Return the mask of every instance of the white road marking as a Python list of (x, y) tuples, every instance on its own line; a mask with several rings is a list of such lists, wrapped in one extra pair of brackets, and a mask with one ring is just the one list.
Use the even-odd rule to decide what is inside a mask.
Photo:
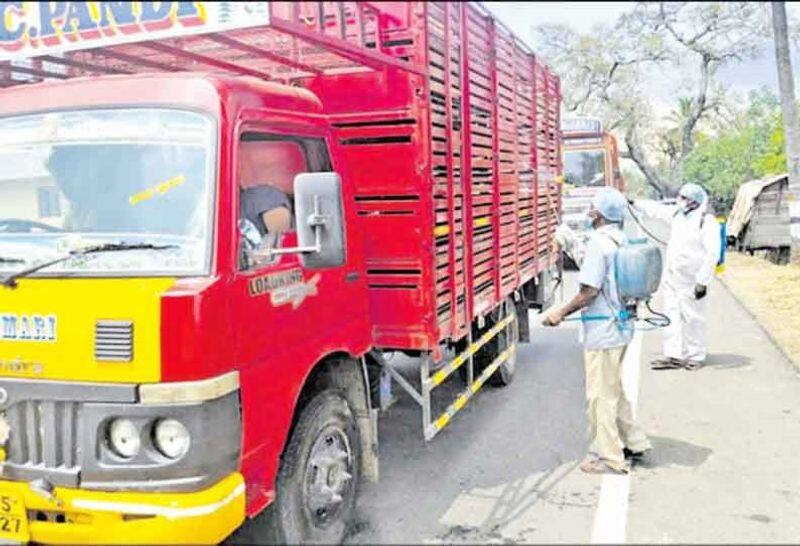
[[(630, 474), (624, 475), (617, 475), (607, 474), (602, 477), (600, 493), (593, 526), (591, 540), (591, 544), (619, 544), (625, 542), (630, 486)], [(622, 379), (623, 387), (631, 403), (634, 417), (636, 416), (641, 359), (642, 341), (642, 331), (636, 331), (623, 360), (622, 371)]]

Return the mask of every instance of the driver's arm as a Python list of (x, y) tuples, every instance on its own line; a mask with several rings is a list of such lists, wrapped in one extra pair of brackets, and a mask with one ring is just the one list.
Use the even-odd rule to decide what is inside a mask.
[(261, 214), (261, 218), (268, 233), (278, 233), (288, 231), (291, 229), (291, 212), (284, 206), (279, 206), (279, 207), (266, 211)]
[(252, 221), (262, 223), (260, 232), (275, 234), (291, 230), (292, 226), (292, 217), (290, 200), (286, 194), (270, 186), (257, 186), (246, 191), (243, 197), (244, 210), (250, 212)]

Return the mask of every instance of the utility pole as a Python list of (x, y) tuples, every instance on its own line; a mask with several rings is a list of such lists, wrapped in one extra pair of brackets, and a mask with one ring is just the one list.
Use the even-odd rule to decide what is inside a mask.
[(792, 239), (792, 261), (800, 261), (800, 136), (798, 128), (798, 121), (788, 36), (785, 2), (772, 2), (772, 17), (777, 69), (785, 136), (785, 142), (788, 172), (789, 190), (789, 205), (790, 227)]

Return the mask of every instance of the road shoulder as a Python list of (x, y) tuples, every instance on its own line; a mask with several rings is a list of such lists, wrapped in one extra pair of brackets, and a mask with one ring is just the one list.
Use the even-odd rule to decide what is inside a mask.
[[(674, 370), (654, 371), (644, 366), (639, 404), (640, 420), (655, 447), (651, 461), (635, 470), (632, 478), (627, 541), (637, 543), (682, 542), (795, 542), (800, 534), (800, 485), (797, 478), (796, 454), (800, 448), (800, 377), (757, 323), (719, 283), (715, 282), (710, 292), (712, 314), (709, 321), (709, 357), (706, 366), (698, 371)], [(646, 362), (660, 354), (661, 333), (653, 332), (645, 338), (643, 358)]]

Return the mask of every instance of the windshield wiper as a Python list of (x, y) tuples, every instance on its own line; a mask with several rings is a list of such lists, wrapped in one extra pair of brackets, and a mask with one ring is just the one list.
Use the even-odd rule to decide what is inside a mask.
[(72, 251), (67, 254), (55, 259), (35, 265), (12, 274), (3, 279), (0, 283), (3, 287), (13, 289), (17, 287), (17, 280), (28, 276), (38, 271), (65, 261), (76, 256), (83, 256), (96, 253), (111, 252), (133, 250), (161, 250), (173, 248), (177, 248), (177, 245), (155, 245), (148, 243), (129, 243), (115, 242), (86, 247), (85, 248)]
[(25, 260), (17, 258), (14, 258), (0, 257), (0, 263), (8, 264), (15, 263), (25, 263)]

